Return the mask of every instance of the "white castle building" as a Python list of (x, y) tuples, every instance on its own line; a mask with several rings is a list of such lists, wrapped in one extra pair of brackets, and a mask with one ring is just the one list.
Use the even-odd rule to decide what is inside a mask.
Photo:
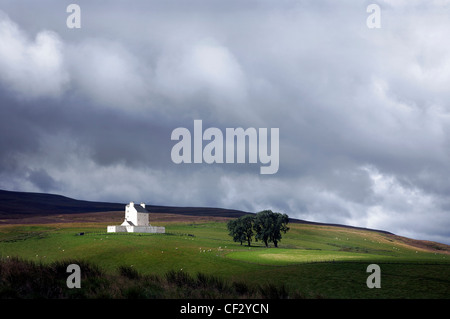
[(107, 226), (107, 232), (126, 232), (149, 233), (165, 233), (165, 227), (161, 227), (151, 226), (149, 223), (149, 213), (146, 208), (144, 203), (139, 204), (141, 205), (136, 205), (132, 202), (131, 202), (125, 206), (125, 219), (123, 223), (119, 226)]

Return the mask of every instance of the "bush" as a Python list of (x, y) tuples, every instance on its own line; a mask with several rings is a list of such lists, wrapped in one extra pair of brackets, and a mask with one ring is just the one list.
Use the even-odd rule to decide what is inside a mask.
[(167, 272), (166, 275), (166, 280), (170, 283), (174, 284), (179, 287), (184, 286), (189, 286), (194, 287), (196, 282), (187, 272), (171, 270), (172, 271)]
[[(74, 298), (80, 299), (91, 298), (121, 298), (131, 299), (154, 298), (180, 298), (184, 299), (193, 298), (264, 298), (277, 299), (289, 297), (289, 292), (284, 285), (279, 286), (272, 284), (268, 284), (261, 286), (254, 286), (244, 282), (230, 282), (218, 276), (198, 272), (195, 277), (184, 271), (171, 270), (163, 276), (151, 275), (141, 275), (135, 268), (128, 266), (119, 266), (117, 274), (107, 274), (98, 267), (83, 261), (71, 260), (56, 262), (49, 264), (45, 264), (14, 258), (7, 259), (0, 259), (0, 298), (29, 298), (63, 299)], [(81, 288), (68, 289), (66, 283), (68, 275), (66, 271), (68, 264), (78, 264), (81, 269)]]
[(271, 283), (270, 283), (260, 286), (259, 285), (259, 290), (262, 296), (262, 298), (267, 299), (287, 299), (289, 296), (288, 290), (284, 284), (280, 285), (276, 285)]
[(213, 275), (209, 275), (201, 273), (197, 273), (197, 285), (204, 288), (216, 289), (220, 292), (224, 291), (228, 288), (227, 285), (223, 279), (219, 277)]
[(140, 277), (140, 276), (137, 270), (130, 266), (119, 266), (118, 270), (120, 275), (129, 279), (139, 279)]

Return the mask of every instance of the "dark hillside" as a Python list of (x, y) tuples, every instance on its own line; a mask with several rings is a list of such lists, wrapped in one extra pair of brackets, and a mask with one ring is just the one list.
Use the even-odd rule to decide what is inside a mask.
[[(123, 211), (126, 203), (115, 203), (101, 202), (78, 200), (59, 195), (42, 193), (20, 192), (0, 190), (0, 218), (4, 222), (8, 220), (26, 218), (32, 216), (42, 216), (106, 212)], [(159, 213), (206, 217), (216, 217), (237, 218), (243, 215), (253, 213), (231, 209), (204, 207), (181, 207), (148, 205), (147, 203), (146, 208), (152, 213)], [(359, 227), (336, 224), (332, 224), (313, 222), (291, 218), (290, 223), (299, 223), (315, 225), (322, 225), (351, 228), (365, 230), (373, 230)], [(391, 234), (385, 231), (374, 230), (379, 232)]]
[[(41, 193), (19, 192), (0, 190), (0, 218), (6, 219), (15, 218), (20, 218), (32, 215), (46, 216), (56, 214), (72, 214), (102, 212), (123, 211), (125, 203), (113, 203), (78, 200), (59, 195)], [(177, 207), (163, 206), (147, 205), (147, 209), (153, 213), (165, 213), (200, 216), (212, 216), (236, 218), (248, 213), (242, 211), (236, 210), (218, 208), (198, 207)]]
[(3, 217), (9, 216), (14, 218), (14, 215), (28, 215), (35, 214), (39, 215), (62, 214), (68, 214), (90, 212), (98, 212), (123, 210), (123, 204), (100, 202), (94, 202), (79, 200), (75, 200), (64, 196), (58, 195), (41, 193), (19, 192), (0, 190), (0, 215)]

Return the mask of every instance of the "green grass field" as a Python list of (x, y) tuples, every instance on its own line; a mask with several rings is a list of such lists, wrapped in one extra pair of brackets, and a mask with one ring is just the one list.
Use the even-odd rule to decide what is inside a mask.
[[(162, 276), (170, 271), (181, 271), (193, 275), (200, 273), (216, 276), (227, 280), (245, 282), (251, 284), (266, 284), (283, 285), (291, 295), (314, 298), (450, 298), (450, 254), (442, 250), (429, 251), (409, 245), (395, 236), (375, 232), (336, 227), (298, 224), (290, 224), (290, 230), (279, 243), (279, 248), (266, 247), (260, 242), (254, 242), (250, 248), (233, 242), (228, 235), (225, 222), (163, 222), (167, 234), (106, 234), (106, 224), (93, 223), (30, 225), (5, 225), (0, 227), (0, 256), (2, 260), (17, 257), (45, 264), (67, 260), (81, 260), (97, 265), (106, 272), (114, 274), (120, 266), (133, 267), (139, 274)], [(377, 263), (381, 268), (381, 289), (369, 289), (366, 285), (366, 279), (370, 274), (366, 272), (367, 265)]]

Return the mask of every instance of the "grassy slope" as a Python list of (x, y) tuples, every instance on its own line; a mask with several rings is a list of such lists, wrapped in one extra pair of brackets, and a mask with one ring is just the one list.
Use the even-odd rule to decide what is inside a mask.
[[(94, 224), (12, 225), (0, 227), (0, 257), (15, 256), (46, 263), (68, 259), (83, 259), (98, 265), (107, 272), (114, 272), (120, 265), (131, 266), (143, 274), (164, 274), (171, 270), (181, 270), (193, 274), (200, 272), (234, 280), (256, 283), (284, 283), (289, 289), (307, 297), (352, 298), (450, 298), (450, 255), (437, 252), (431, 252), (408, 245), (395, 236), (368, 231), (325, 226), (290, 224), (291, 229), (283, 238), (278, 249), (264, 247), (256, 242), (250, 248), (232, 242), (227, 234), (225, 222), (173, 222), (164, 224), (167, 234), (149, 234), (145, 235), (129, 234), (105, 234), (106, 224)], [(382, 289), (368, 289), (365, 283), (368, 275), (366, 268), (372, 262), (381, 266)], [(85, 236), (76, 236), (80, 232), (86, 232)]]

